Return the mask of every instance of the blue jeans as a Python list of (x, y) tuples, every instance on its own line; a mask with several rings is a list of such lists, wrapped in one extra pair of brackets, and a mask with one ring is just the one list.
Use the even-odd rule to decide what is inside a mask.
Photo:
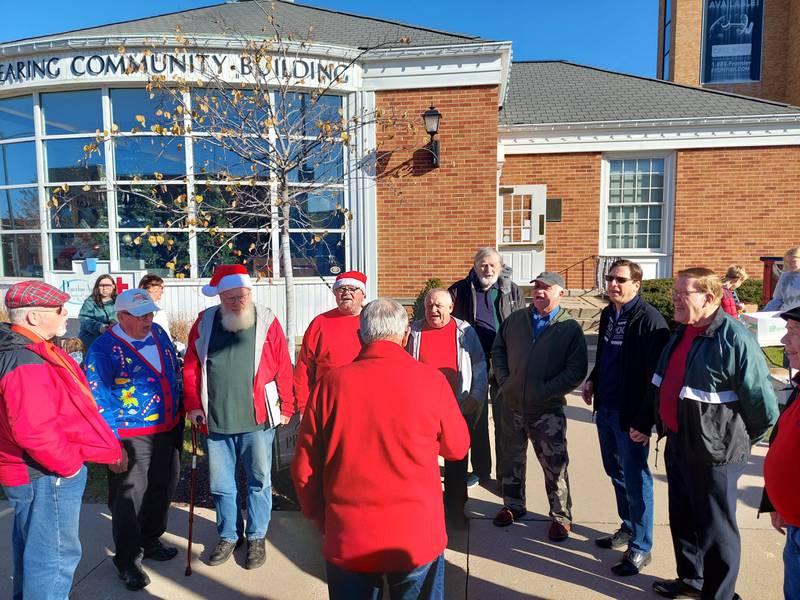
[[(274, 429), (268, 428), (253, 432), (238, 434), (228, 434), (210, 433), (206, 440), (209, 460), (210, 489), (215, 503), (217, 527), (220, 539), (236, 542), (245, 533), (248, 541), (265, 537), (271, 516), (272, 502), (271, 482), (272, 448), (274, 437)], [(247, 528), (245, 532), (244, 523), (237, 499), (236, 472), (237, 459), (242, 461), (247, 479)]]
[(800, 528), (793, 526), (786, 526), (786, 542), (783, 555), (784, 565), (784, 595), (786, 600), (800, 600)]
[(409, 572), (366, 573), (347, 571), (327, 561), (326, 568), (330, 600), (380, 600), (383, 595), (384, 576), (388, 584), (391, 600), (444, 600), (444, 555), (440, 554), (436, 559)]
[(596, 421), (604, 470), (611, 480), (615, 492), (618, 514), (622, 521), (622, 529), (631, 534), (630, 549), (642, 552), (650, 552), (653, 542), (653, 479), (647, 463), (649, 445), (636, 443), (631, 440), (627, 431), (621, 431), (619, 424), (619, 411), (601, 408), (596, 413)]
[(81, 504), (87, 478), (87, 470), (85, 465), (76, 476), (68, 479), (54, 476), (43, 476), (23, 485), (2, 487), (15, 512), (12, 536), (12, 550), (14, 567), (13, 586), (13, 600), (66, 600), (72, 587), (73, 576), (81, 557), (81, 546), (79, 536), (79, 521)]

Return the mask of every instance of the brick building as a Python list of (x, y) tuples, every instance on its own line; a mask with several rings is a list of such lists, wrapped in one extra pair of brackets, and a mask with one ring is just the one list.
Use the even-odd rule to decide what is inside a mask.
[(800, 105), (800, 0), (659, 0), (657, 77), (679, 83)]
[[(276, 1), (274, 20), (300, 40), (312, 24), (314, 43), (300, 48), (282, 70), (294, 73), (292, 95), (311, 103), (315, 73), (340, 68), (344, 74), (326, 96), (325, 105), (350, 118), (365, 110), (412, 117), (417, 128), (366, 127), (337, 155), (342, 167), (328, 180), (315, 168), (290, 183), (296, 191), (306, 185), (306, 205), (318, 214), (291, 234), (299, 329), (333, 302), (328, 286), (337, 273), (354, 267), (369, 274), (369, 294), (411, 299), (429, 277), (451, 281), (465, 276), (476, 247), (496, 245), (522, 284), (543, 269), (565, 272), (570, 287), (593, 287), (595, 257), (629, 256), (642, 262), (648, 277), (666, 276), (687, 265), (704, 264), (720, 269), (735, 261), (755, 271), (759, 255), (780, 253), (798, 241), (787, 226), (800, 175), (800, 107), (604, 71), (562, 62), (510, 62), (512, 44)], [(196, 79), (197, 64), (217, 64), (234, 85), (248, 88), (240, 63), (247, 37), (263, 37), (264, 14), (254, 2), (237, 2), (139, 20), (0, 44), (0, 287), (24, 277), (41, 277), (69, 288), (79, 304), (94, 273), (87, 270), (93, 259), (110, 273), (151, 271), (170, 279), (165, 304), (171, 313), (192, 315), (208, 301), (198, 292), (216, 261), (242, 260), (263, 280), (256, 284), (257, 298), (283, 314), (285, 303), (279, 241), (268, 214), (249, 215), (261, 224), (228, 224), (231, 253), (215, 253), (208, 243), (215, 226), (201, 223), (144, 222), (135, 191), (145, 186), (166, 204), (182, 195), (195, 213), (200, 193), (209, 201), (226, 185), (220, 174), (246, 168), (208, 150), (209, 133), (185, 130), (167, 151), (153, 132), (129, 130), (149, 102), (145, 87), (155, 72), (174, 82)], [(100, 131), (118, 127), (131, 133), (104, 141), (90, 164), (75, 168), (76, 152)], [(438, 166), (434, 166), (420, 115), (433, 105), (440, 113)], [(57, 211), (50, 200), (55, 189), (68, 183), (74, 209)], [(251, 184), (274, 195), (274, 183), (267, 179)], [(340, 205), (353, 212), (351, 223), (337, 217)], [(303, 242), (315, 238), (334, 242), (303, 248)], [(378, 154), (381, 158), (371, 168), (361, 159)], [(171, 56), (177, 43), (185, 44), (180, 56)], [(269, 250), (259, 256), (251, 250), (260, 244)]]

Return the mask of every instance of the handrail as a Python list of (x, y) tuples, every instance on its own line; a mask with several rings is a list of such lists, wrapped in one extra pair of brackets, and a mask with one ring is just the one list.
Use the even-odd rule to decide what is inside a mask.
[(558, 273), (562, 275), (564, 279), (566, 288), (570, 290), (570, 274), (573, 268), (580, 266), (580, 273), (581, 289), (587, 289), (586, 284), (586, 264), (588, 261), (592, 261), (592, 265), (591, 274), (593, 278), (591, 288), (597, 288), (597, 279), (596, 268), (600, 257), (597, 255), (590, 255), (559, 271)]

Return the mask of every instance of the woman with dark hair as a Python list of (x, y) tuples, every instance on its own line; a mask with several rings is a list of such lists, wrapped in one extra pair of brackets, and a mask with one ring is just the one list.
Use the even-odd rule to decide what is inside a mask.
[(116, 299), (116, 288), (113, 278), (108, 274), (99, 276), (94, 285), (92, 293), (84, 302), (79, 314), (80, 329), (78, 336), (83, 343), (87, 352), (94, 341), (116, 322), (116, 312), (114, 304)]

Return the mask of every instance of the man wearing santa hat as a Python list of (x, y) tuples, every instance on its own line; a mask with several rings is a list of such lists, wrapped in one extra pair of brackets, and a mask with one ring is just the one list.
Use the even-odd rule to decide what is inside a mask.
[(315, 317), (304, 334), (303, 341), (294, 372), (294, 392), (299, 411), (303, 412), (318, 381), (331, 369), (351, 363), (361, 351), (362, 345), (358, 334), (361, 310), (365, 302), (367, 276), (357, 270), (338, 274), (333, 287), (337, 308), (330, 310)]
[[(287, 423), (296, 409), (292, 386), (292, 368), (285, 336), (279, 321), (270, 309), (253, 304), (252, 281), (243, 265), (218, 265), (210, 282), (202, 291), (207, 296), (219, 296), (220, 304), (201, 311), (189, 334), (184, 369), (184, 402), (191, 423), (201, 422), (207, 435), (210, 486), (215, 505), (219, 541), (208, 559), (210, 565), (223, 564), (243, 541), (243, 535), (247, 540), (247, 557), (245, 568), (254, 569), (265, 563), (265, 538), (272, 508), (271, 479), (272, 448), (275, 425)], [(245, 528), (237, 500), (236, 469), (237, 459), (242, 461), (247, 477), (247, 524)]]

